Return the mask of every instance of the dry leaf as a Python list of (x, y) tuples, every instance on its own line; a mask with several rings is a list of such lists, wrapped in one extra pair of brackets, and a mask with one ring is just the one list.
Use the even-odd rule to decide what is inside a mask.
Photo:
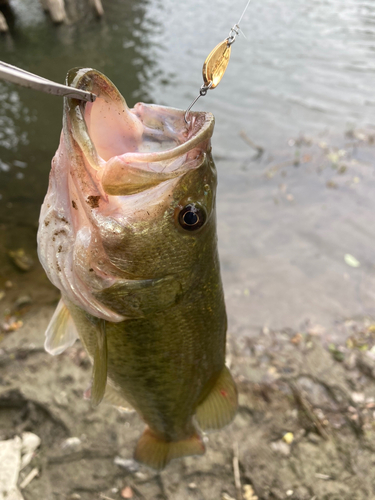
[(354, 268), (360, 267), (360, 263), (355, 257), (350, 254), (345, 254), (344, 259), (347, 265), (351, 266), (352, 267), (356, 267)]
[(133, 492), (131, 488), (132, 487), (127, 486), (121, 490), (121, 497), (125, 499), (129, 499), (133, 498)]
[(258, 500), (258, 496), (256, 496), (252, 486), (247, 484), (243, 486), (243, 494), (244, 500)]

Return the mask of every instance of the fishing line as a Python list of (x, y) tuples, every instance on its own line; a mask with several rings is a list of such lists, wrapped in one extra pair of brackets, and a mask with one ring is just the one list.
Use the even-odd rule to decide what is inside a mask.
[(248, 7), (251, 1), (249, 0), (248, 1), (241, 15), (239, 20), (231, 29), (227, 38), (213, 49), (207, 57), (203, 65), (202, 72), (204, 82), (200, 89), (198, 96), (194, 100), (187, 109), (184, 116), (184, 119), (187, 125), (190, 125), (188, 119), (190, 111), (201, 96), (205, 96), (210, 89), (214, 89), (220, 82), (225, 72), (229, 62), (231, 51), (231, 47), (240, 33), (243, 33), (239, 26)]

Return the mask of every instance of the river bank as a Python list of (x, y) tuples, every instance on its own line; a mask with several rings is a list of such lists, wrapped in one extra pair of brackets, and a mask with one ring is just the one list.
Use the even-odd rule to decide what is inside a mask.
[(39, 309), (31, 308), (23, 316), (23, 327), (3, 335), (0, 353), (1, 378), (0, 395), (0, 440), (9, 440), (25, 432), (32, 432), (41, 438), (41, 443), (29, 465), (20, 473), (19, 484), (33, 471), (38, 474), (21, 491), (26, 500), (47, 499), (146, 499), (257, 500), (285, 499), (306, 500), (367, 500), (375, 495), (375, 385), (375, 325), (369, 321), (347, 321), (343, 326), (349, 338), (344, 344), (323, 348), (319, 331), (262, 330), (256, 338), (229, 338), (227, 361), (238, 383), (240, 408), (234, 422), (224, 430), (206, 436), (207, 452), (204, 457), (192, 457), (172, 462), (165, 471), (158, 474), (132, 461), (132, 452), (143, 427), (140, 417), (103, 404), (94, 410), (82, 396), (89, 383), (91, 366), (79, 341), (65, 353), (55, 358), (43, 351), (43, 332), (53, 311), (51, 305)]

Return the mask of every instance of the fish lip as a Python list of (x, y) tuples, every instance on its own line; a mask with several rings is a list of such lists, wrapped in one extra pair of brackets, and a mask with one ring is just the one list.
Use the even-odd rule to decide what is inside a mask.
[[(209, 141), (213, 133), (215, 122), (214, 116), (209, 112), (189, 111), (190, 120), (187, 126), (185, 120), (185, 111), (176, 108), (151, 104), (139, 102), (129, 111), (137, 115), (141, 110), (145, 115), (159, 111), (169, 117), (175, 117), (180, 123), (181, 128), (187, 137), (183, 142), (174, 147), (163, 151), (149, 152), (131, 152), (125, 151), (120, 155), (126, 162), (153, 163), (161, 162), (177, 158), (196, 148), (201, 144)], [(89, 103), (72, 98), (65, 97), (65, 110), (70, 117), (71, 131), (76, 142), (89, 153), (89, 162), (96, 170), (103, 164), (103, 160), (99, 155), (88, 129), (85, 118), (85, 113), (87, 105), (95, 106), (95, 102)], [(123, 97), (112, 82), (100, 72), (91, 68), (74, 68), (67, 73), (66, 84), (73, 87), (95, 93), (98, 98), (105, 96), (111, 96), (122, 101), (127, 108), (126, 103)]]

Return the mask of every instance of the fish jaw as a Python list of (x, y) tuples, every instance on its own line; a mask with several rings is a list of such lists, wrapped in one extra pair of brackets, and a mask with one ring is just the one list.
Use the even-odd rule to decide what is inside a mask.
[[(66, 80), (69, 85), (94, 92), (98, 97), (94, 103), (84, 104), (78, 100), (65, 98), (63, 128), (59, 147), (53, 160), (48, 191), (41, 211), (38, 235), (38, 251), (40, 260), (49, 278), (71, 302), (93, 316), (112, 322), (122, 321), (129, 316), (122, 311), (113, 309), (111, 300), (103, 302), (102, 295), (109, 289), (128, 285), (130, 281), (156, 283), (170, 273), (167, 266), (150, 270), (138, 269), (123, 250), (132, 246), (129, 242), (134, 236), (138, 237), (158, 225), (169, 228), (171, 216), (180, 202), (175, 193), (193, 172), (206, 169), (207, 159), (214, 122), (212, 115), (207, 113), (192, 113), (191, 126), (185, 126), (184, 111), (140, 103), (130, 110), (114, 85), (103, 75), (91, 68), (70, 71)], [(173, 247), (178, 240), (178, 231), (173, 227), (172, 245), (166, 252), (173, 252)], [(178, 280), (172, 288), (177, 296), (181, 292)], [(175, 300), (172, 293), (168, 306)], [(166, 307), (163, 302), (157, 308)]]

